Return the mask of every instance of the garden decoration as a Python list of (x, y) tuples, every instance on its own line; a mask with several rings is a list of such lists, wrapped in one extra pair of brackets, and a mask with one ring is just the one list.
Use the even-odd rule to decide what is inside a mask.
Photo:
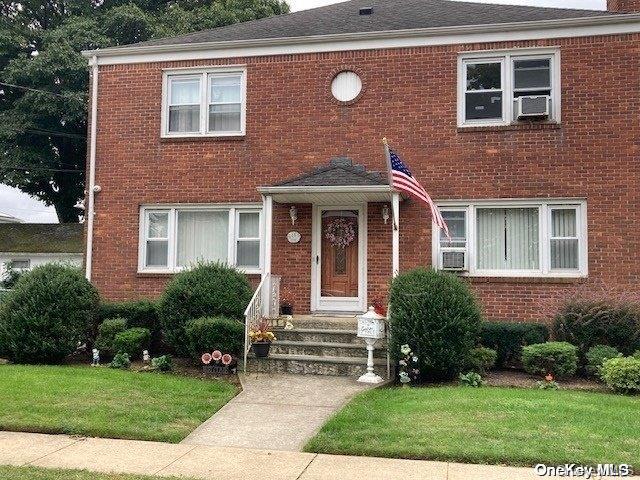
[(268, 357), (271, 344), (276, 338), (272, 331), (270, 323), (267, 319), (263, 319), (256, 325), (252, 325), (249, 331), (249, 335), (254, 353), (257, 358), (264, 358)]
[(281, 290), (280, 309), (280, 314), (284, 316), (293, 316), (293, 303), (291, 299), (291, 294), (289, 290), (285, 288)]
[(292, 330), (294, 327), (293, 323), (291, 321), (287, 321), (284, 328), (286, 330)]
[(374, 384), (380, 383), (384, 380), (374, 372), (373, 352), (377, 341), (385, 336), (385, 317), (376, 313), (372, 305), (366, 314), (358, 317), (358, 327), (357, 336), (364, 339), (366, 343), (367, 353), (367, 372), (358, 378), (358, 382)]
[(150, 358), (149, 351), (147, 350), (143, 350), (142, 359), (143, 357), (143, 363), (147, 364), (150, 363)]
[(92, 354), (92, 361), (91, 366), (99, 366), (100, 364), (100, 353), (98, 349), (94, 348), (93, 347)]
[(201, 359), (203, 366), (203, 372), (206, 374), (222, 375), (235, 374), (237, 370), (237, 361), (231, 354), (225, 353), (223, 354), (220, 350), (216, 350), (211, 353), (206, 352), (202, 354)]
[(408, 344), (406, 344), (401, 346), (400, 351), (402, 357), (399, 361), (399, 379), (402, 385), (406, 387), (412, 382), (416, 381), (419, 377), (420, 371), (418, 367), (418, 356), (414, 354), (412, 350)]
[(325, 234), (332, 246), (340, 248), (345, 248), (352, 243), (355, 239), (356, 234), (353, 222), (344, 218), (336, 218), (327, 225)]

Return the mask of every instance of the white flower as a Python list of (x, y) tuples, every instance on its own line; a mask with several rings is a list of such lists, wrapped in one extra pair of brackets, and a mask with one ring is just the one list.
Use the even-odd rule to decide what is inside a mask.
[(418, 362), (418, 357), (414, 355), (412, 358), (413, 362)]
[(400, 360), (399, 363), (399, 365), (404, 366), (408, 365), (407, 364), (405, 360)]
[(405, 372), (400, 372), (399, 376), (400, 378), (401, 383), (408, 383), (411, 381), (409, 375)]
[(406, 345), (402, 345), (400, 350), (403, 355), (407, 355), (411, 353), (411, 349), (408, 344), (404, 344)]

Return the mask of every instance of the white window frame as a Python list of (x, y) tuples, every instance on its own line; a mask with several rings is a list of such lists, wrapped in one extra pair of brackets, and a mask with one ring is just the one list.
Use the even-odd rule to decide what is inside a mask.
[[(246, 106), (247, 76), (246, 66), (236, 65), (235, 66), (182, 68), (174, 69), (167, 69), (163, 71), (162, 94), (161, 127), (161, 138), (168, 138), (228, 137), (241, 136), (246, 135)], [(240, 131), (209, 131), (210, 78), (217, 76), (228, 76), (230, 75), (240, 75), (241, 102), (240, 117)], [(170, 84), (172, 79), (187, 79), (189, 78), (200, 78), (200, 119), (198, 132), (169, 132), (169, 112)]]
[[(228, 236), (228, 248), (227, 263), (234, 268), (237, 264), (237, 248), (238, 226), (237, 220), (239, 213), (259, 213), (259, 263), (258, 268), (237, 268), (242, 272), (248, 274), (261, 274), (263, 270), (264, 246), (264, 217), (261, 206), (254, 204), (185, 204), (159, 205), (144, 205), (140, 207), (139, 226), (138, 273), (165, 274), (173, 274), (190, 268), (177, 265), (177, 243), (178, 213), (188, 211), (210, 212), (219, 211), (224, 211), (229, 213)], [(158, 212), (165, 212), (169, 214), (168, 246), (168, 267), (146, 267), (146, 260), (148, 214)]]
[[(14, 258), (7, 261), (7, 270), (13, 270), (17, 272), (26, 272), (30, 271), (32, 266), (31, 263), (31, 259), (25, 258)], [(26, 262), (28, 266), (24, 267), (14, 267), (13, 264), (15, 262)]]
[[(548, 122), (561, 123), (561, 61), (559, 48), (525, 48), (521, 49), (463, 52), (458, 54), (457, 109), (458, 127), (501, 126), (523, 123), (513, 119), (514, 115), (514, 61), (521, 60), (550, 59), (551, 95), (552, 110)], [(470, 64), (487, 63), (493, 63), (502, 61), (502, 82), (503, 110), (502, 119), (478, 119), (466, 120), (466, 66)]]
[[(467, 270), (460, 275), (472, 277), (514, 277), (533, 278), (538, 277), (561, 278), (582, 278), (588, 276), (588, 255), (587, 206), (586, 199), (511, 199), (507, 200), (466, 200), (438, 202), (438, 207), (442, 210), (466, 210), (467, 258)], [(507, 269), (491, 270), (477, 269), (477, 222), (476, 222), (478, 208), (538, 208), (539, 261), (540, 269), (530, 270), (511, 270)], [(552, 269), (550, 255), (551, 233), (551, 210), (562, 209), (577, 209), (576, 220), (576, 230), (578, 237), (578, 254), (579, 262), (578, 269)], [(432, 228), (432, 264), (436, 269), (441, 270), (440, 230), (434, 222)]]

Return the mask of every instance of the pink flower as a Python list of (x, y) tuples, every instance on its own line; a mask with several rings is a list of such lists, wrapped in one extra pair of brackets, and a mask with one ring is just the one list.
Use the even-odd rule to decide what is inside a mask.
[(215, 350), (211, 355), (213, 359), (213, 360), (218, 361), (222, 358), (223, 355), (222, 354), (219, 350)]
[(211, 362), (212, 358), (211, 354), (207, 353), (205, 353), (201, 356), (201, 360), (203, 364), (207, 365)]
[(224, 366), (231, 364), (232, 360), (232, 356), (229, 354), (224, 354), (222, 357), (222, 362)]

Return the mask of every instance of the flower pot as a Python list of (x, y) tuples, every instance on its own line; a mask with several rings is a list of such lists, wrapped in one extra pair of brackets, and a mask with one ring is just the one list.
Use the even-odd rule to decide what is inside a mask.
[(271, 343), (269, 342), (254, 342), (252, 345), (254, 353), (257, 358), (264, 358), (268, 357)]
[(281, 315), (293, 315), (293, 306), (291, 305), (281, 305), (280, 310)]

